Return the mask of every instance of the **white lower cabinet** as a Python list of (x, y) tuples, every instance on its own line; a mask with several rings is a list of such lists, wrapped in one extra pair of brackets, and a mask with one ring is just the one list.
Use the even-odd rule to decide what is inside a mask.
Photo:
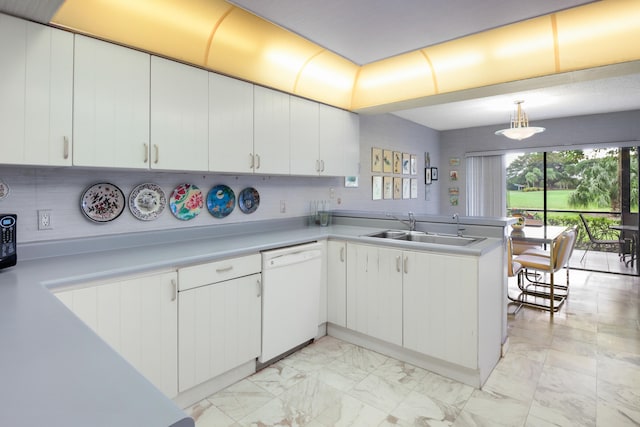
[(354, 330), (378, 339), (398, 345), (402, 345), (402, 324), (403, 320), (402, 309), (402, 251), (388, 248), (358, 244), (347, 243), (347, 328)]
[(259, 254), (189, 267), (179, 270), (180, 281), (178, 331), (178, 365), (179, 392), (184, 391), (254, 359), (260, 355), (261, 330), (261, 259)]
[(404, 347), (433, 357), (472, 369), (478, 368), (478, 278), (478, 257), (422, 252), (404, 251), (403, 305)]
[(102, 284), (93, 284), (86, 287), (56, 292), (56, 296), (107, 343), (168, 397), (173, 398), (178, 394), (177, 351), (177, 276), (175, 272), (168, 272)]
[(346, 302), (347, 298), (346, 275), (346, 259), (347, 255), (346, 242), (329, 240), (327, 246), (327, 321), (346, 328)]

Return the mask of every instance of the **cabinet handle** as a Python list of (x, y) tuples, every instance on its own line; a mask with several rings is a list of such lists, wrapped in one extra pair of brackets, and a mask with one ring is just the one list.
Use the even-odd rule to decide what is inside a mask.
[(148, 163), (149, 159), (149, 147), (147, 143), (145, 143), (143, 144), (144, 150), (144, 162), (145, 164)]
[(63, 157), (64, 159), (68, 159), (69, 157), (69, 140), (68, 136), (64, 136), (63, 139)]
[(262, 293), (262, 284), (260, 279), (257, 279), (256, 283), (257, 285), (257, 297), (261, 297)]
[(229, 271), (233, 269), (233, 265), (221, 268), (217, 268), (216, 271), (218, 273), (228, 272)]
[(254, 156), (251, 152), (249, 155), (250, 159), (250, 169), (253, 170), (254, 168)]
[(344, 258), (345, 253), (345, 249), (346, 248), (342, 247), (340, 249), (340, 261), (344, 263), (345, 261), (345, 256)]
[(175, 301), (177, 298), (178, 289), (177, 288), (177, 283), (175, 279), (172, 279), (171, 281), (172, 287), (173, 293), (172, 291), (172, 296), (171, 301)]
[(256, 169), (259, 169), (261, 165), (261, 162), (260, 155), (258, 154), (255, 155), (256, 159)]
[(397, 272), (400, 272), (401, 270), (401, 258), (402, 257), (398, 256), (396, 258), (396, 266)]
[(324, 160), (319, 161), (321, 162), (321, 172), (324, 172), (325, 170), (325, 165)]
[(320, 161), (318, 158), (316, 161), (316, 171), (319, 172), (320, 172)]
[(408, 272), (408, 258), (406, 255), (404, 258), (404, 273), (407, 274)]
[(159, 146), (156, 144), (154, 144), (155, 152), (155, 159), (154, 163), (157, 164), (158, 164), (159, 160)]

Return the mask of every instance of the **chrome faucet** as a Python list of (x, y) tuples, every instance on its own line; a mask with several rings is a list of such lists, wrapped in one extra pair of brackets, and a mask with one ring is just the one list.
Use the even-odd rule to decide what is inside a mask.
[(394, 219), (409, 227), (409, 231), (415, 231), (416, 227), (416, 222), (417, 222), (413, 213), (414, 212), (408, 212), (408, 220), (403, 220), (389, 213), (386, 214), (386, 216)]
[(466, 228), (462, 227), (460, 227), (459, 216), (459, 214), (458, 213), (454, 213), (452, 219), (453, 219), (457, 222), (456, 223), (457, 236), (462, 237), (463, 235), (462, 231)]

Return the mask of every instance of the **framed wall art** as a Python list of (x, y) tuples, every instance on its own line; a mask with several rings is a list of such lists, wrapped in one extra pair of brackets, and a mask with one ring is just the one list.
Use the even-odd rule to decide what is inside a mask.
[(410, 158), (410, 174), (413, 175), (417, 175), (417, 156), (415, 155), (411, 155)]
[(393, 152), (390, 150), (383, 150), (383, 172), (386, 173), (391, 173), (393, 169), (392, 165), (393, 159)]
[(410, 178), (410, 198), (413, 199), (417, 199), (418, 197), (418, 179), (414, 178)]
[(393, 173), (396, 174), (401, 174), (402, 172), (402, 154), (403, 153), (394, 151), (393, 154)]
[(410, 178), (402, 178), (402, 199), (410, 199), (411, 191), (411, 182)]
[(425, 173), (425, 184), (431, 184), (432, 181), (431, 176), (431, 168), (426, 168), (424, 169)]
[(380, 200), (382, 199), (383, 189), (383, 177), (381, 176), (373, 176), (372, 179), (372, 200)]
[(382, 149), (378, 148), (372, 148), (371, 157), (371, 171), (374, 172), (382, 172), (383, 170), (382, 163), (383, 165), (383, 156)]
[(402, 156), (402, 174), (405, 175), (409, 175), (411, 170), (410, 165), (410, 160), (411, 156), (407, 153), (403, 153)]
[(383, 198), (386, 199), (392, 199), (393, 197), (393, 177), (389, 176), (384, 176), (383, 179)]
[(393, 180), (393, 199), (402, 199), (402, 183), (403, 179), (400, 177), (394, 177)]
[(437, 181), (438, 179), (438, 168), (436, 167), (432, 167), (431, 170), (431, 180), (433, 181)]

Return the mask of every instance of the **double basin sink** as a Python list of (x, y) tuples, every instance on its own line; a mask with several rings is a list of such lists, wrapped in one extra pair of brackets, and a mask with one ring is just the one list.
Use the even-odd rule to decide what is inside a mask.
[(366, 237), (370, 237), (417, 242), (457, 246), (466, 246), (479, 241), (484, 240), (484, 238), (478, 238), (461, 236), (438, 234), (434, 234), (417, 231), (387, 230), (366, 235)]

